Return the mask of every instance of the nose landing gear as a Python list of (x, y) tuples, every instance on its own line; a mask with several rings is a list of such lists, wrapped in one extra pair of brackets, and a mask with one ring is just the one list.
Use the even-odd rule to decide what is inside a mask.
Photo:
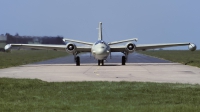
[(104, 60), (98, 60), (98, 65), (99, 67), (101, 63), (102, 67), (104, 64)]

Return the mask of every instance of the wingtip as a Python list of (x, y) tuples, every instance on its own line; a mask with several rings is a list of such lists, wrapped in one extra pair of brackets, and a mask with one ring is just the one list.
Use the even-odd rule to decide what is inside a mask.
[(5, 51), (9, 50), (11, 48), (11, 44), (7, 44), (4, 48)]

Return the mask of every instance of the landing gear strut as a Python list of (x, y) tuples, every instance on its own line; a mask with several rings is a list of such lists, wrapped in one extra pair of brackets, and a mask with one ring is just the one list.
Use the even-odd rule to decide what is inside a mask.
[(76, 58), (75, 56), (76, 66), (80, 66), (80, 57), (78, 55)]
[(98, 60), (98, 66), (100, 66), (101, 62), (101, 60)]
[(102, 66), (104, 66), (104, 60), (101, 60)]
[(122, 56), (122, 65), (125, 65), (126, 61), (126, 57), (124, 56)]
[(124, 56), (122, 56), (122, 65), (126, 65), (125, 64), (128, 58), (128, 52), (123, 52)]
[(104, 60), (98, 60), (98, 65), (99, 67), (101, 63), (102, 67), (104, 64)]

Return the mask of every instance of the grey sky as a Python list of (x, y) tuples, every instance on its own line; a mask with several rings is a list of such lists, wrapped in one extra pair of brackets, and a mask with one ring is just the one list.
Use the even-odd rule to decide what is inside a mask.
[[(76, 39), (86, 41), (94, 42), (97, 40), (98, 32), (97, 28), (99, 22), (103, 22), (103, 34), (104, 40), (108, 42), (112, 41), (125, 39), (137, 37), (139, 39), (138, 44), (158, 43), (185, 42), (194, 42), (200, 48), (200, 0), (128, 0), (60, 0), (0, 0), (1, 7), (0, 8), (0, 34), (8, 33), (13, 34), (19, 33), (19, 35), (38, 36), (55, 36), (59, 35), (63, 36), (67, 38)], [(185, 46), (184, 49), (188, 49)]]

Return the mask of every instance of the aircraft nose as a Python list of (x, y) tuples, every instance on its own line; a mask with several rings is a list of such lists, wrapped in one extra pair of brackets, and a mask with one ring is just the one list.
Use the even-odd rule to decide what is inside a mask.
[(99, 55), (106, 53), (106, 48), (103, 44), (102, 46), (99, 46), (96, 50), (96, 54), (100, 54)]
[(101, 47), (100, 49), (96, 50), (96, 54), (101, 54), (105, 53), (106, 50), (105, 49)]

